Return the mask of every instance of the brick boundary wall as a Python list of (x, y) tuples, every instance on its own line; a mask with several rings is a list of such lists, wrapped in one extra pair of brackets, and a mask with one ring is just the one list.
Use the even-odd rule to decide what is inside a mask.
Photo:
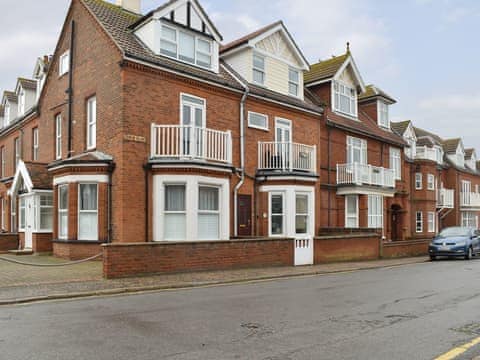
[(431, 240), (429, 239), (424, 239), (422, 240), (412, 240), (392, 242), (384, 242), (382, 246), (382, 258), (391, 258), (408, 257), (415, 256), (428, 255), (428, 247)]
[(381, 236), (377, 233), (356, 233), (358, 234), (340, 235), (328, 235), (315, 237), (314, 248), (314, 263), (317, 264), (346, 261), (352, 261), (371, 260), (378, 259), (380, 255)]
[[(53, 241), (53, 255), (60, 258), (73, 261), (85, 259), (96, 255), (103, 252), (101, 244), (97, 243), (78, 242), (78, 243), (71, 242)], [(101, 256), (100, 258), (96, 260), (101, 260)]]
[(246, 268), (280, 266), (294, 266), (294, 244), (293, 239), (276, 239), (264, 238), (262, 239), (238, 239), (223, 241), (136, 243), (127, 244), (117, 243), (103, 245), (103, 273), (105, 278), (116, 278), (149, 274), (175, 273), (195, 271), (220, 270)]
[(17, 250), (19, 245), (19, 238), (18, 234), (17, 234), (4, 233), (0, 234), (0, 253), (5, 253), (9, 251), (10, 250)]
[(33, 233), (32, 236), (32, 250), (36, 253), (52, 253), (53, 249), (52, 238), (52, 233)]

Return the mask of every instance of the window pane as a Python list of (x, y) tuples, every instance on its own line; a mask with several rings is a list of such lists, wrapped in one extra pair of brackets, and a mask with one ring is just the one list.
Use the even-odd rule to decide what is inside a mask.
[(165, 211), (185, 211), (186, 208), (185, 203), (185, 185), (167, 185), (165, 188)]
[(68, 218), (68, 217), (67, 213), (60, 213), (59, 216), (59, 237), (62, 238), (66, 238), (67, 236)]
[(289, 83), (289, 93), (292, 95), (296, 95), (294, 96), (298, 95), (298, 86), (297, 84)]
[(199, 98), (193, 97), (186, 95), (182, 95), (182, 102), (189, 102), (193, 104), (202, 105), (202, 107), (205, 103), (205, 100)]
[(79, 207), (81, 211), (89, 210), (93, 210), (93, 211), (97, 210), (97, 185), (95, 184), (80, 184), (80, 202)]
[(179, 58), (184, 61), (191, 62), (189, 63), (194, 63), (195, 59), (195, 39), (192, 35), (181, 32), (180, 31), (179, 38)]
[(264, 70), (265, 65), (264, 62), (264, 58), (258, 55), (254, 55), (253, 60), (253, 64), (255, 69), (256, 68), (260, 70)]
[(52, 229), (52, 225), (53, 209), (52, 207), (41, 207), (40, 210), (40, 229), (43, 230), (50, 230)]
[(211, 46), (210, 42), (200, 39), (198, 39), (198, 50), (204, 53), (210, 54), (211, 52)]
[(299, 214), (308, 214), (308, 196), (306, 195), (297, 195), (296, 198), (296, 213)]
[(176, 44), (162, 40), (161, 41), (161, 45), (160, 43), (161, 51), (160, 49), (161, 54), (166, 55), (172, 57), (176, 57), (177, 53), (177, 48)]
[(97, 213), (79, 213), (79, 239), (84, 240), (98, 240), (98, 218)]
[(162, 26), (162, 38), (169, 40), (173, 42), (176, 42), (176, 32), (175, 30), (168, 27)]
[(299, 75), (298, 71), (292, 70), (290, 68), (289, 73), (289, 79), (291, 82), (298, 83), (299, 81)]
[(253, 113), (249, 113), (249, 124), (250, 126), (254, 126), (262, 128), (268, 128), (267, 120), (267, 116), (260, 114)]
[(198, 217), (198, 240), (219, 240), (219, 214), (200, 214)]
[(211, 187), (199, 187), (199, 210), (208, 211), (219, 211), (219, 189)]
[(282, 195), (272, 195), (271, 200), (271, 210), (272, 214), (283, 214), (283, 199)]
[(62, 186), (60, 187), (59, 188), (59, 209), (67, 209), (68, 207), (68, 187), (66, 186)]
[(306, 234), (307, 232), (307, 221), (308, 217), (305, 215), (297, 215), (296, 218), (296, 233), (299, 234)]
[(264, 73), (255, 69), (254, 68), (253, 74), (253, 78), (254, 82), (261, 84), (265, 83), (264, 82)]
[(186, 214), (165, 214), (164, 235), (165, 240), (186, 240)]
[(281, 235), (283, 232), (283, 216), (279, 215), (272, 215), (271, 220), (271, 231), (272, 235)]
[(197, 64), (201, 66), (208, 67), (212, 66), (211, 65), (211, 57), (212, 56), (199, 53), (197, 53)]

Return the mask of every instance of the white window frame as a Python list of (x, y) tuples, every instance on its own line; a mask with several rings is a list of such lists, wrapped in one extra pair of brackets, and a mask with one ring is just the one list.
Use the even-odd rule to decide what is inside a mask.
[(401, 154), (401, 150), (397, 148), (393, 147), (390, 147), (390, 169), (394, 170), (396, 180), (401, 180), (402, 178), (402, 167)]
[(18, 221), (18, 231), (21, 232), (25, 232), (26, 222), (26, 208), (25, 197), (21, 195), (18, 199), (18, 214), (19, 212)]
[(24, 89), (22, 87), (21, 89), (18, 98), (18, 115), (22, 116), (25, 112), (26, 100), (26, 94)]
[[(311, 213), (310, 205), (311, 207), (310, 194), (312, 193), (300, 192), (302, 191), (299, 191), (295, 192), (295, 231), (296, 235), (306, 235), (310, 233), (311, 233), (310, 225), (311, 223), (310, 219)], [(298, 213), (297, 210), (296, 205), (297, 197), (300, 196), (306, 197), (307, 203), (307, 212), (305, 213)], [(296, 218), (300, 216), (305, 217), (306, 219), (307, 229), (306, 227), (306, 232), (302, 233), (298, 233), (296, 230)]]
[(383, 128), (390, 129), (389, 110), (389, 105), (383, 101), (379, 100), (378, 101), (378, 115), (377, 113), (378, 119), (378, 125)]
[(55, 117), (55, 156), (57, 160), (62, 158), (62, 115), (58, 113)]
[[(368, 145), (365, 139), (358, 138), (350, 136), (347, 136), (347, 158), (346, 160), (347, 164), (354, 164), (354, 155), (355, 151), (360, 151), (360, 164), (367, 165), (368, 161)], [(357, 142), (360, 141), (360, 143)]]
[[(299, 70), (289, 67), (288, 89), (288, 91), (291, 96), (298, 97), (300, 96), (300, 78), (301, 74)], [(293, 73), (297, 75), (297, 80), (292, 80), (291, 76)], [(294, 94), (291, 90), (292, 85), (296, 87), (296, 91)]]
[[(68, 239), (69, 217), (69, 199), (70, 195), (69, 190), (69, 185), (67, 184), (63, 184), (58, 186), (57, 190), (58, 202), (57, 206), (58, 218), (57, 230), (58, 232), (58, 238), (64, 240)], [(62, 203), (60, 199), (61, 189), (66, 189), (66, 208), (61, 208), (61, 203)], [(60, 218), (66, 214), (65, 229), (65, 235), (62, 235), (61, 223)]]
[(9, 125), (11, 121), (10, 116), (11, 114), (10, 109), (10, 105), (7, 101), (4, 106), (4, 125), (7, 126)]
[[(91, 150), (96, 148), (97, 144), (96, 145), (97, 137), (97, 100), (96, 96), (91, 96), (87, 101), (86, 110), (87, 108), (87, 136), (86, 138), (87, 150)], [(93, 108), (95, 110), (92, 110), (92, 106)]]
[(6, 174), (5, 175), (6, 167), (5, 150), (5, 146), (2, 146), (0, 150), (1, 162), (1, 177), (4, 178)]
[(431, 174), (428, 174), (427, 177), (427, 190), (432, 191), (436, 190), (435, 189), (435, 175)]
[[(357, 195), (346, 195), (345, 198), (345, 228), (358, 228), (359, 226), (359, 196)], [(356, 205), (356, 213), (354, 214), (349, 214), (348, 211), (348, 203), (349, 199), (355, 199)], [(352, 227), (347, 225), (349, 223), (348, 220), (350, 219), (354, 219), (356, 224)]]
[[(217, 199), (218, 203), (217, 206), (217, 210), (201, 210), (200, 207), (200, 196), (199, 196), (199, 200), (197, 210), (197, 224), (199, 224), (198, 218), (199, 220), (200, 215), (216, 215), (218, 218), (217, 239), (213, 239), (201, 238), (199, 234), (198, 237), (198, 239), (203, 240), (218, 240), (220, 237), (220, 220), (221, 216), (220, 211), (221, 206), (220, 202), (221, 190), (219, 186), (215, 186), (207, 184), (203, 184), (199, 183), (198, 186), (198, 195), (201, 195), (200, 194), (200, 188), (209, 188), (217, 190), (218, 194), (218, 198)], [(199, 233), (199, 229), (198, 228), (197, 233), (198, 235)]]
[(10, 226), (11, 228), (11, 232), (13, 233), (17, 232), (18, 228), (17, 219), (17, 208), (16, 197), (12, 195), (10, 203), (11, 207), (11, 212), (10, 216), (11, 222)]
[(20, 137), (16, 137), (14, 140), (14, 158), (15, 164), (14, 162), (15, 170), (16, 170), (21, 159), (20, 147)]
[[(269, 131), (269, 119), (268, 115), (262, 114), (257, 112), (249, 111), (248, 112), (248, 127), (266, 131)], [(251, 122), (251, 117), (253, 116), (257, 116), (262, 117), (265, 121), (266, 126), (264, 127), (259, 126), (254, 124)]]
[[(78, 217), (77, 222), (77, 226), (78, 240), (85, 241), (98, 241), (99, 239), (99, 188), (98, 183), (90, 182), (80, 182), (77, 189), (78, 195), (78, 199), (77, 213)], [(95, 214), (97, 218), (97, 223), (96, 236), (89, 238), (80, 236), (80, 219), (82, 214)], [(94, 185), (96, 188), (96, 210), (81, 210), (81, 187), (85, 185)]]
[(461, 214), (461, 226), (478, 228), (478, 216), (472, 211), (462, 211)]
[(434, 212), (428, 212), (428, 232), (431, 233), (435, 233), (436, 231), (436, 220), (435, 222), (436, 213)]
[(7, 198), (3, 197), (1, 199), (1, 229), (5, 231), (6, 229), (6, 217), (5, 219), (6, 213), (6, 199)]
[[(383, 200), (384, 200), (382, 195), (368, 195), (368, 227), (376, 229), (383, 229), (384, 225), (383, 208)], [(375, 213), (373, 212), (374, 208), (377, 212)]]
[(416, 173), (415, 176), (415, 189), (418, 190), (422, 190), (423, 188), (423, 174), (421, 173)]
[[(37, 220), (38, 218), (38, 223), (35, 224), (35, 228), (36, 232), (43, 233), (48, 233), (52, 232), (53, 222), (54, 205), (53, 204), (53, 195), (51, 191), (42, 191), (38, 193), (38, 196), (35, 196), (35, 200), (38, 201), (38, 206), (36, 206), (36, 211), (38, 211), (36, 218)], [(53, 209), (51, 210), (52, 222), (52, 226), (49, 228), (43, 228), (42, 225), (42, 209)], [(43, 197), (46, 196), (50, 198), (51, 203), (48, 205), (42, 204), (41, 198)]]
[[(185, 216), (185, 224), (187, 224), (186, 218), (187, 216), (187, 184), (184, 182), (175, 182), (171, 183), (164, 183), (163, 186), (163, 194), (164, 200), (163, 204), (164, 204), (162, 211), (163, 211), (163, 218), (165, 219), (170, 215), (181, 215)], [(184, 187), (185, 191), (185, 199), (184, 210), (166, 210), (166, 200), (165, 202), (167, 192), (167, 188), (174, 186), (180, 186)], [(166, 241), (173, 241), (182, 240), (180, 239), (168, 239), (166, 235), (166, 231), (167, 227), (165, 226), (164, 225), (163, 234), (163, 239)], [(186, 236), (186, 229), (185, 231), (185, 238)]]
[(70, 62), (70, 51), (68, 50), (62, 54), (59, 59), (59, 76), (61, 76), (69, 72)]
[(417, 211), (416, 214), (415, 223), (416, 229), (416, 233), (423, 233), (423, 212), (421, 211)]
[[(356, 89), (351, 87), (345, 83), (336, 79), (335, 81), (332, 81), (332, 87), (333, 107), (334, 111), (353, 118), (357, 119), (358, 115), (358, 111), (357, 94)], [(347, 109), (342, 109), (341, 104), (343, 99), (349, 102), (350, 111), (345, 110)]]
[(39, 157), (39, 129), (38, 127), (34, 127), (32, 131), (32, 157), (33, 161), (38, 161)]
[[(286, 209), (286, 196), (285, 192), (277, 191), (272, 191), (274, 192), (269, 192), (268, 202), (269, 210), (268, 216), (269, 222), (268, 220), (269, 228), (269, 236), (272, 237), (281, 237), (285, 236), (286, 230), (286, 215), (285, 217)], [(272, 231), (272, 217), (274, 216), (281, 216), (282, 218), (282, 232), (279, 234), (273, 234)], [(275, 213), (275, 215), (272, 211), (272, 197), (274, 196), (281, 196), (282, 198), (282, 213)]]
[[(254, 52), (252, 58), (252, 82), (256, 84), (261, 86), (265, 86), (266, 78), (266, 69), (265, 71), (266, 65), (266, 57), (256, 52)], [(255, 58), (261, 59), (263, 63), (263, 68), (257, 67), (255, 64)], [(257, 72), (261, 74), (262, 74), (262, 82), (259, 82), (255, 80), (255, 73)]]

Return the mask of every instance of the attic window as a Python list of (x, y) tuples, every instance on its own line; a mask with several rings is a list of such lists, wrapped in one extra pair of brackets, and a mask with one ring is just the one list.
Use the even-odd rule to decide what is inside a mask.
[(378, 122), (379, 126), (386, 128), (390, 128), (389, 115), (389, 111), (388, 106), (385, 102), (381, 101), (378, 101)]
[(357, 95), (355, 89), (345, 84), (338, 81), (333, 82), (334, 102), (334, 110), (357, 118)]
[(265, 58), (262, 56), (254, 53), (253, 58), (253, 82), (262, 85), (264, 85), (265, 81)]
[(162, 25), (161, 29), (160, 52), (163, 55), (174, 58), (187, 63), (210, 69), (212, 66), (212, 43), (211, 41), (193, 34), (193, 33), (182, 31), (170, 26)]
[(297, 96), (299, 95), (299, 73), (297, 70), (290, 68), (289, 71), (289, 91), (290, 95)]
[(70, 53), (71, 52), (67, 51), (61, 55), (59, 61), (59, 76), (61, 76), (69, 72), (70, 58)]

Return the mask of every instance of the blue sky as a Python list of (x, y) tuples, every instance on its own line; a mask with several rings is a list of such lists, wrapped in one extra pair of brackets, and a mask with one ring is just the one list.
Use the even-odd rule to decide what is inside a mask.
[[(283, 20), (311, 63), (345, 51), (345, 43), (350, 40), (352, 52), (366, 83), (374, 83), (399, 101), (390, 109), (393, 120), (412, 119), (418, 126), (433, 130), (443, 137), (463, 137), (467, 147), (480, 147), (480, 89), (476, 84), (480, 83), (480, 73), (476, 66), (480, 58), (480, 47), (476, 39), (480, 31), (480, 0), (406, 0), (402, 1), (360, 0), (200, 0), (227, 41), (279, 19)], [(38, 55), (52, 52), (68, 5), (69, 0), (7, 0), (12, 2), (12, 12), (0, 14), (0, 89), (13, 89), (16, 76), (31, 76), (35, 59)], [(144, 12), (162, 4), (164, 0), (142, 0)], [(37, 16), (46, 12), (50, 16)]]

